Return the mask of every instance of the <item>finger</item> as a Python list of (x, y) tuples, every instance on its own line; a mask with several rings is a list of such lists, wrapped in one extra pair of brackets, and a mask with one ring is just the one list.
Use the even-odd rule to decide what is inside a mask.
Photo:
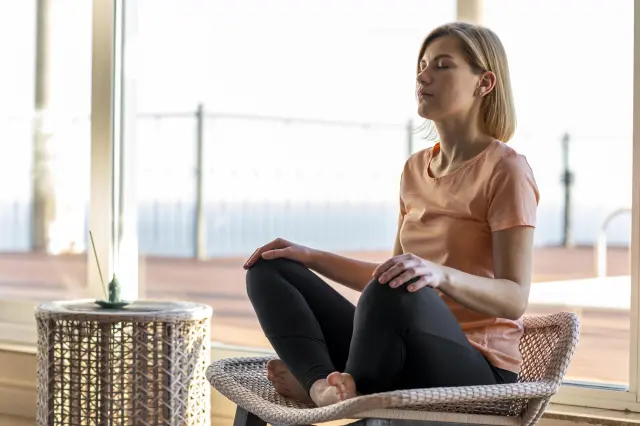
[(407, 286), (407, 291), (411, 292), (415, 292), (427, 286), (428, 281), (429, 277), (425, 276), (420, 276), (419, 279), (414, 282), (413, 282)]
[(249, 267), (255, 260), (254, 259), (256, 255), (256, 253), (261, 249), (259, 248), (255, 250), (254, 251), (249, 257), (248, 257), (243, 266), (245, 269)]
[(254, 263), (260, 258), (262, 253), (266, 251), (270, 250), (274, 248), (274, 242), (270, 242), (270, 243), (260, 247), (254, 252), (249, 260), (252, 263)]
[(400, 256), (396, 256), (389, 259), (381, 264), (377, 266), (373, 273), (373, 278), (378, 278), (393, 266), (397, 263), (402, 260), (401, 254)]
[(374, 270), (372, 274), (372, 278), (377, 279), (381, 273), (383, 273), (388, 267), (387, 265), (388, 261), (378, 265)]
[(253, 266), (261, 256), (264, 251), (268, 250), (267, 246), (263, 246), (256, 250), (249, 259), (246, 264), (247, 268)]
[(392, 267), (400, 262), (406, 261), (415, 258), (412, 253), (406, 253), (401, 255), (395, 256), (389, 259), (385, 262), (379, 265), (374, 271), (373, 277), (379, 279), (381, 275), (382, 275)]
[(250, 257), (245, 264), (246, 269), (247, 268), (253, 265), (261, 256), (264, 252), (280, 246), (282, 243), (280, 240), (276, 239), (263, 246), (258, 248)]
[(410, 292), (415, 292), (425, 287), (433, 287), (433, 285), (431, 275), (427, 276), (422, 276), (416, 281), (407, 286), (407, 290)]
[(283, 257), (287, 257), (290, 251), (288, 247), (283, 249), (275, 249), (266, 251), (261, 254), (261, 257), (264, 259), (269, 260)]
[(402, 273), (409, 268), (414, 268), (420, 265), (420, 260), (411, 258), (409, 259), (398, 262), (378, 278), (379, 282), (383, 284), (390, 281)]
[(421, 276), (426, 275), (431, 273), (423, 268), (410, 267), (394, 278), (388, 283), (391, 288), (396, 288), (401, 286), (405, 284), (409, 284), (414, 281), (417, 281)]

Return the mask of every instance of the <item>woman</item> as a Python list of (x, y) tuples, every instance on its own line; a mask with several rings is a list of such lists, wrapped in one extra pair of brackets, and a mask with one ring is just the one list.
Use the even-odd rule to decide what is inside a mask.
[[(419, 53), (417, 71), (418, 114), (435, 124), (440, 140), (433, 147), (413, 154), (407, 161), (401, 175), (399, 225), (392, 258), (381, 264), (369, 263), (302, 246), (280, 239), (259, 248), (246, 262), (248, 294), (263, 329), (280, 359), (268, 363), (268, 376), (280, 394), (323, 407), (362, 394), (399, 389), (515, 383), (522, 362), (518, 344), (523, 331), (522, 316), (528, 304), (533, 236), (539, 195), (533, 174), (525, 158), (505, 144), (515, 132), (515, 115), (506, 54), (498, 37), (489, 29), (465, 23), (451, 23), (435, 29), (425, 39)], [(311, 271), (362, 293), (356, 308)]]

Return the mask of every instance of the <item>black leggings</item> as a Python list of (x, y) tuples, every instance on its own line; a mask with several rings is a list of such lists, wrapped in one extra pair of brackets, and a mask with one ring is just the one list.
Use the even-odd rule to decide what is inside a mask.
[(356, 307), (315, 274), (301, 264), (287, 259), (260, 260), (247, 271), (247, 292), (263, 330), (278, 356), (308, 392), (316, 380), (325, 378), (334, 371), (346, 372), (353, 375), (358, 393), (367, 394), (393, 390), (448, 386), (480, 385), (515, 382), (518, 377), (515, 373), (493, 367), (483, 355), (470, 344), (454, 315), (435, 290), (426, 287), (415, 293), (408, 292), (404, 286), (393, 289), (374, 280), (363, 290)]

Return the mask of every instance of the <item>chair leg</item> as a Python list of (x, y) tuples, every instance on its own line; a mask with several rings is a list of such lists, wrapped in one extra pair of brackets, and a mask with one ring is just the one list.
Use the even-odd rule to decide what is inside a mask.
[(370, 418), (362, 419), (352, 423), (345, 426), (455, 426), (459, 424), (453, 423), (448, 423), (434, 422), (414, 420), (394, 420), (390, 419)]
[(295, 424), (297, 425), (289, 424), (271, 424), (271, 426), (315, 426), (313, 425), (301, 425)]
[(234, 420), (233, 426), (266, 426), (266, 422), (261, 419), (252, 413), (249, 412), (243, 408), (239, 406), (237, 406), (236, 412)]
[[(265, 426), (268, 424), (266, 422), (257, 416), (241, 407), (237, 406), (234, 422), (233, 426)], [(270, 426), (312, 426), (310, 425), (282, 425), (274, 424)]]
[(362, 419), (357, 421), (353, 423), (349, 423), (349, 424), (345, 426), (405, 426), (401, 424), (396, 425), (396, 420), (385, 419), (373, 418), (368, 418), (366, 419)]
[(391, 426), (391, 420), (387, 419), (366, 418), (368, 419), (362, 419), (357, 421), (353, 423), (349, 423), (349, 424), (345, 426)]
[[(456, 426), (452, 423), (429, 422), (421, 421), (395, 420), (373, 418), (366, 419), (362, 419), (345, 426)], [(266, 422), (257, 416), (241, 407), (237, 406), (234, 422), (233, 426), (267, 426)], [(274, 424), (270, 426), (313, 426), (311, 425), (294, 425)]]
[(315, 426), (313, 425), (304, 425), (294, 424), (296, 425), (292, 424), (270, 424), (270, 426)]

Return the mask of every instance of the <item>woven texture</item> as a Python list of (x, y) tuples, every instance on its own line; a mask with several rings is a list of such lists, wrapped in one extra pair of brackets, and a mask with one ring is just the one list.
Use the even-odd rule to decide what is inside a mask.
[(37, 426), (104, 425), (210, 425), (210, 387), (206, 380), (205, 371), (210, 362), (210, 319), (212, 312), (208, 306), (176, 302), (137, 302), (121, 310), (104, 310), (89, 302), (56, 302), (38, 306), (35, 313), (38, 333), (37, 374)]
[[(309, 424), (348, 418), (365, 418), (370, 411), (375, 410), (380, 418), (381, 409), (401, 409), (405, 412), (425, 412), (464, 413), (473, 415), (512, 416), (517, 424), (534, 425), (539, 419), (550, 398), (557, 390), (569, 364), (579, 337), (579, 321), (574, 313), (560, 313), (552, 315), (524, 318), (525, 331), (520, 344), (524, 362), (518, 384), (437, 388), (403, 390), (356, 397), (327, 407), (316, 407), (293, 401), (278, 394), (266, 377), (266, 364), (272, 357), (225, 359), (211, 364), (205, 373), (211, 385), (230, 400), (269, 423), (282, 424)], [(388, 411), (384, 418), (410, 418), (417, 421), (420, 416), (398, 414), (401, 410)]]

